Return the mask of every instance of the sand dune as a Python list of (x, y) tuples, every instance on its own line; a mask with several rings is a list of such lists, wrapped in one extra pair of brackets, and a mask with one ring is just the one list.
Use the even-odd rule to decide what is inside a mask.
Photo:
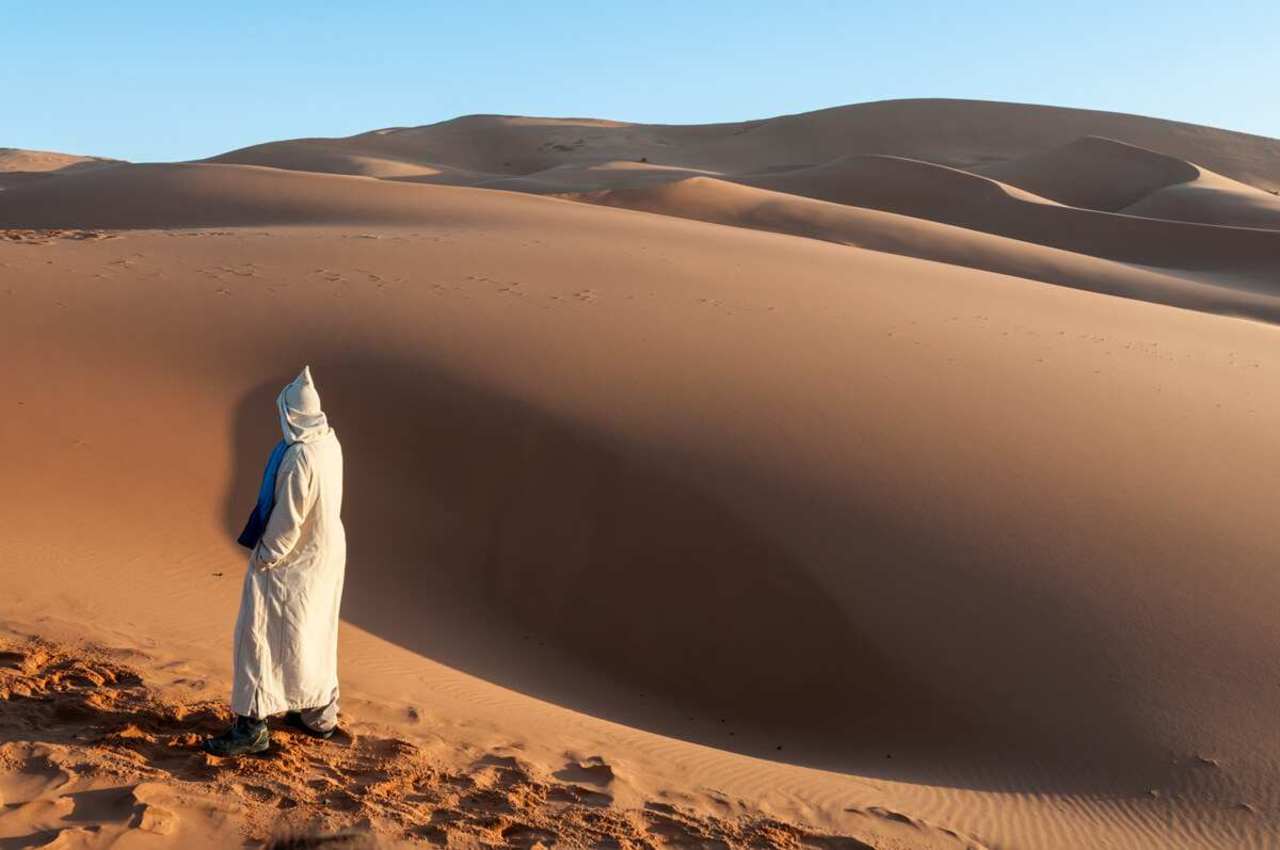
[(1157, 190), (1196, 179), (1201, 172), (1189, 162), (1115, 140), (1091, 136), (1079, 139), (1061, 147), (1028, 156), (978, 167), (973, 170), (977, 173), (1068, 205), (1106, 211), (1119, 211)]
[[(214, 161), (366, 174), (357, 162), (342, 162), (344, 157), (368, 157), (509, 176), (524, 175), (561, 165), (647, 159), (649, 163), (725, 173), (737, 173), (817, 165), (851, 155), (886, 154), (960, 167), (976, 166), (1047, 151), (1085, 136), (1104, 136), (1198, 163), (1228, 177), (1267, 190), (1280, 189), (1280, 141), (1218, 129), (1116, 113), (978, 101), (925, 99), (874, 102), (747, 122), (704, 125), (649, 125), (587, 119), (526, 118), (509, 116), (469, 116), (422, 127), (387, 129), (340, 139), (310, 139), (276, 142), (219, 155)], [(321, 160), (313, 152), (319, 147), (326, 152)]]
[[(14, 188), (0, 197), (0, 227), (53, 228), (76, 227), (117, 228), (145, 228), (246, 225), (344, 223), (384, 224), (443, 223), (452, 212), (473, 219), (464, 209), (443, 212), (438, 202), (448, 196), (449, 187), (428, 187), (361, 177), (308, 173), (254, 166), (182, 163), (131, 165), (67, 176), (55, 182)], [(513, 209), (543, 200), (514, 196), (505, 203)], [(501, 203), (488, 210), (503, 216)]]
[[(1254, 274), (1276, 251), (1274, 239), (1227, 233), (1211, 233), (1070, 212), (1022, 211), (992, 186), (955, 171), (886, 163), (884, 157), (966, 169), (1002, 184), (999, 190), (1021, 201), (1041, 198), (1084, 209), (1239, 228), (1275, 228), (1280, 207), (1280, 141), (1130, 115), (976, 101), (910, 100), (877, 102), (732, 124), (665, 125), (476, 114), (424, 127), (390, 128), (350, 137), (271, 142), (213, 157), (210, 163), (264, 165), (295, 170), (502, 189), (546, 195), (625, 189), (705, 173), (763, 188), (923, 218), (1113, 260), (1204, 270), (1213, 268)], [(1161, 245), (1176, 245), (1176, 256), (1167, 256)]]
[(859, 156), (841, 158), (812, 167), (776, 170), (766, 174), (738, 176), (733, 179), (744, 184), (852, 206), (900, 205), (906, 208), (928, 210), (941, 198), (964, 205), (1006, 205), (1010, 200), (1049, 206), (1061, 206), (1049, 198), (966, 171), (894, 156)]
[(76, 155), (53, 152), (28, 150), (12, 148), (0, 148), (0, 172), (6, 173), (17, 172), (35, 172), (62, 171), (113, 164), (118, 161), (97, 157)]
[(1268, 280), (1280, 253), (1280, 234), (1245, 228), (1221, 227), (1152, 219), (1065, 206), (982, 176), (914, 160), (880, 156), (848, 158), (816, 167), (753, 177), (736, 177), (737, 181), (766, 189), (904, 214), (1093, 256), (1152, 266), (1212, 271), (1252, 273)]
[(397, 156), (397, 152), (380, 150), (375, 146), (361, 145), (357, 137), (348, 144), (339, 145), (323, 139), (305, 139), (287, 143), (270, 143), (249, 147), (211, 158), (207, 162), (263, 166), (293, 170), (395, 179), (413, 178), (426, 182), (465, 184), (490, 179), (493, 175), (468, 170), (409, 156)]
[(976, 172), (1069, 205), (1154, 218), (1243, 227), (1280, 228), (1280, 199), (1272, 193), (1223, 177), (1195, 164), (1113, 140), (1088, 137), (1052, 151), (977, 168)]
[(96, 157), (10, 148), (0, 148), (0, 190), (58, 174), (91, 169), (118, 164), (118, 161)]
[[(1270, 516), (1277, 489), (1276, 233), (1081, 208), (954, 167), (1036, 154), (1090, 133), (1123, 139), (1266, 189), (1279, 142), (1149, 119), (1008, 105), (911, 100), (735, 125), (660, 128), (587, 120), (476, 118), (342, 139), (266, 145), (207, 164), (119, 165), (0, 191), (0, 461), (7, 483), (0, 497), (0, 702), (0, 842), (179, 844), (199, 826), (257, 837), (276, 825), (364, 826), (389, 839), (494, 846), (578, 845), (759, 848), (1268, 848), (1280, 826), (1280, 715), (1276, 559)], [(307, 362), (346, 448), (349, 561), (341, 657), (348, 742), (316, 745), (281, 735), (273, 760), (192, 764), (194, 737), (220, 720), (243, 555), (232, 542), (277, 432), (272, 397)], [(1203, 170), (1190, 182), (1162, 184), (1143, 171), (1141, 204), (1196, 185), (1244, 197)], [(1124, 201), (1111, 179), (1085, 189), (1092, 203)], [(474, 177), (521, 192), (423, 184)], [(580, 192), (596, 203), (533, 196)]]
[[(1035, 806), (1003, 825), (983, 819), (944, 789), (1011, 788), (1132, 799), (1109, 828), (1140, 848), (1168, 817), (1210, 832), (1193, 846), (1236, 846), (1271, 816), (1230, 810), (1238, 800), (1270, 813), (1273, 701), (1254, 684), (1273, 673), (1266, 647), (1276, 640), (1265, 521), (1271, 426), (1271, 328), (808, 240), (542, 200), (520, 221), (459, 227), (450, 219), (401, 231), (274, 231), (179, 237), (161, 234), (5, 249), (7, 397), (22, 401), (0, 423), (11, 495), (5, 513), (27, 533), (6, 539), (4, 569), (25, 617), (61, 611), (70, 577), (93, 598), (95, 630), (165, 636), (165, 646), (196, 646), (220, 668), (235, 600), (238, 557), (227, 541), (273, 436), (269, 404), (280, 374), (302, 357), (311, 360), (347, 445), (352, 574), (344, 616), (378, 640), (350, 636), (345, 657), (351, 690), (509, 724), (525, 712), (504, 696), (500, 713), (446, 707), (410, 660), (388, 665), (384, 642), (530, 694), (667, 735), (748, 752), (931, 788), (932, 804), (908, 790), (881, 790), (880, 805), (1007, 844), (1056, 847), (1066, 826), (1035, 840)], [(645, 749), (601, 732), (605, 754), (678, 789), (680, 780)], [(583, 746), (564, 718), (532, 724), (540, 763)], [(743, 788), (732, 764), (697, 758), (688, 769), (716, 787)], [(425, 188), (464, 199), (478, 220), (510, 200), (502, 193)], [(1095, 823), (1102, 814), (1050, 794), (1068, 823)], [(134, 530), (164, 504), (165, 526), (140, 541)], [(821, 813), (838, 831), (854, 829), (855, 816)], [(749, 788), (769, 787), (753, 768)]]
[(563, 194), (589, 192), (605, 187), (616, 189), (650, 185), (678, 180), (705, 173), (696, 169), (662, 166), (627, 160), (580, 165), (574, 164), (557, 166), (527, 175), (492, 179), (474, 184), (478, 187), (543, 194)]
[[(328, 833), (343, 850), (389, 850), (388, 826), (419, 842), (460, 846), (555, 844), (590, 846), (606, 834), (638, 846), (663, 833), (674, 843), (714, 840), (718, 846), (780, 847), (831, 843), (850, 850), (876, 850), (852, 837), (825, 834), (761, 814), (749, 818), (704, 816), (656, 799), (634, 812), (621, 812), (611, 804), (619, 782), (612, 765), (598, 756), (564, 763), (557, 771), (544, 771), (515, 755), (487, 755), (442, 772), (437, 753), (371, 725), (350, 726), (338, 735), (337, 746), (321, 746), (296, 731), (277, 733), (274, 758), (261, 760), (247, 783), (235, 761), (206, 758), (195, 749), (197, 736), (221, 730), (228, 720), (225, 705), (193, 695), (191, 688), (158, 689), (146, 682), (164, 674), (161, 666), (145, 653), (67, 646), (0, 636), (0, 742), (5, 811), (0, 816), (0, 839), (7, 846), (172, 846), (215, 850), (244, 845), (244, 825), (263, 834), (279, 833), (296, 810), (358, 812), (383, 824), (379, 841), (338, 829)], [(77, 789), (94, 772), (133, 777), (128, 785), (96, 791)], [(11, 741), (33, 727), (54, 730), (51, 742), (38, 748)], [(297, 824), (303, 834), (327, 833), (305, 819)], [(284, 835), (266, 850), (297, 850)], [(23, 781), (13, 780), (13, 767), (23, 770)], [(915, 831), (930, 832), (926, 824), (913, 823)]]
[[(807, 197), (900, 214), (1091, 256), (1158, 267), (1229, 273), (1262, 280), (1264, 290), (1280, 246), (1280, 233), (1156, 220), (1066, 207), (1013, 187), (954, 169), (890, 157), (856, 157), (810, 168), (734, 180), (760, 188), (802, 197), (790, 201), (793, 210)], [(201, 226), (329, 223), (404, 224), (442, 221), (441, 192), (401, 180), (385, 180), (223, 164), (130, 165), (69, 175), (49, 185), (14, 187), (0, 199), (0, 226), (53, 228)], [(589, 185), (596, 179), (619, 183), (618, 174), (630, 175), (634, 185), (672, 180), (673, 170), (643, 166), (630, 168), (615, 164), (595, 169), (569, 168), (561, 181), (555, 175), (507, 180), (507, 185), (531, 187), (531, 180), (540, 180), (543, 192)], [(728, 222), (743, 197), (738, 194), (719, 218), (705, 213), (691, 217)], [(893, 236), (859, 241), (866, 247), (892, 245)], [(512, 197), (506, 202), (513, 209), (539, 201)], [(792, 224), (773, 228), (793, 233), (805, 230), (791, 215)], [(823, 216), (842, 215), (868, 221), (866, 215), (827, 210)], [(609, 203), (621, 205), (632, 196), (619, 193)], [(1043, 279), (1057, 273), (1037, 271), (1026, 276)], [(648, 204), (646, 208), (656, 212), (664, 204)], [(1130, 286), (1107, 291), (1135, 292)]]
[(1201, 169), (1193, 180), (1159, 189), (1123, 209), (1124, 214), (1154, 218), (1207, 223), (1208, 224), (1280, 230), (1280, 197)]
[[(473, 186), (546, 194), (605, 192), (683, 179), (694, 174), (717, 176), (760, 188), (913, 216), (1097, 257), (1152, 266), (1260, 277), (1264, 289), (1277, 247), (1275, 237), (1224, 230), (1204, 231), (1142, 218), (1241, 228), (1273, 228), (1280, 207), (1280, 142), (1223, 130), (1111, 113), (970, 101), (910, 100), (873, 103), (733, 124), (669, 126), (594, 120), (471, 116), (422, 127), (385, 129), (342, 139), (305, 139), (268, 143), (217, 156), (210, 162), (255, 164), (287, 169), (383, 177), (401, 181)], [(1019, 202), (1046, 204), (1051, 201), (1083, 211), (1030, 208)], [(1123, 220), (1099, 214), (1125, 213)]]
[[(380, 130), (343, 139), (308, 139), (268, 143), (215, 157), (213, 162), (257, 164), (289, 169), (380, 176), (403, 181), (465, 185), (547, 194), (611, 191), (689, 177), (691, 172), (719, 176), (760, 188), (918, 217), (1101, 258), (1151, 266), (1245, 275), (1265, 288), (1278, 244), (1275, 237), (1227, 230), (1206, 231), (1144, 218), (1244, 228), (1273, 227), (1280, 204), (1270, 192), (1280, 188), (1280, 142), (1228, 131), (1110, 113), (970, 101), (914, 100), (865, 104), (736, 124), (665, 126), (593, 120), (470, 116), (429, 126)], [(1049, 200), (1083, 210), (1047, 210)], [(1123, 211), (1125, 219), (1102, 215)]]
[(1233, 315), (1248, 316), (1274, 322), (1280, 320), (1280, 293), (1271, 294), (1155, 273), (1147, 269), (918, 218), (754, 188), (703, 176), (649, 187), (589, 193), (577, 197), (590, 202), (729, 225), (785, 233), (1115, 295)]

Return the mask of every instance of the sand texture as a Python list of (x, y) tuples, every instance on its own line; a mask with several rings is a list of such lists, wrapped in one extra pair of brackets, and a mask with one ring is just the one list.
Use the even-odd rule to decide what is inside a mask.
[[(335, 835), (333, 846), (1058, 850), (1062, 848), (1266, 848), (1280, 845), (1280, 582), (1271, 505), (1279, 501), (1280, 141), (1154, 119), (1014, 104), (901, 100), (730, 125), (664, 127), (597, 120), (482, 116), (352, 137), (275, 142), (195, 163), (59, 165), (0, 190), (0, 517), (0, 849), (258, 846), (284, 834)], [(269, 755), (235, 762), (201, 756), (195, 743), (227, 720), (231, 635), (245, 558), (234, 543), (276, 433), (274, 395), (308, 363), (346, 454), (347, 579), (342, 631), (343, 733), (325, 744), (278, 729)]]

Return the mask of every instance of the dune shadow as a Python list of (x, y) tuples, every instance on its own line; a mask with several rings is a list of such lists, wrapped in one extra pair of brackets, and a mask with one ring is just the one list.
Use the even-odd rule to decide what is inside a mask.
[[(865, 775), (948, 783), (954, 765), (972, 763), (963, 785), (1014, 790), (1028, 787), (995, 770), (983, 779), (977, 765), (997, 740), (1021, 748), (1020, 730), (1001, 728), (1001, 713), (978, 717), (902, 664), (887, 657), (860, 628), (824, 579), (697, 487), (660, 450), (611, 437), (427, 367), (370, 356), (312, 363), (326, 411), (343, 441), (346, 466), (343, 516), (349, 544), (344, 620), (406, 649), (519, 692), (634, 727), (765, 758)], [(278, 435), (273, 396), (292, 375), (283, 373), (248, 390), (235, 411), (231, 430), (236, 468), (222, 510), (228, 534), (237, 535), (257, 489), (263, 461)], [(852, 566), (853, 592), (886, 592)], [(1024, 596), (1018, 602), (1050, 615), (1058, 601)], [(1099, 698), (1107, 723), (1120, 711)], [(1052, 638), (1087, 643), (1046, 626)], [(990, 588), (992, 599), (1009, 589)]]

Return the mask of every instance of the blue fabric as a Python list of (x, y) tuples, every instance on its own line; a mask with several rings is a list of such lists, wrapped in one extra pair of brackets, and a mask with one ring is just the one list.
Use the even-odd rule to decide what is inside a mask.
[(253, 509), (243, 530), (237, 540), (239, 544), (251, 550), (255, 548), (262, 537), (275, 502), (275, 489), (278, 470), (288, 445), (287, 441), (281, 440), (272, 450), (265, 468), (257, 502)]

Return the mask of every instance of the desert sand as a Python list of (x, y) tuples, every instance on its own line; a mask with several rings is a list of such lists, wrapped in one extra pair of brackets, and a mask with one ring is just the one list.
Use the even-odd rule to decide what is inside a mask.
[[(599, 120), (472, 116), (432, 126), (266, 144), (191, 164), (97, 163), (7, 185), (0, 195), (0, 455), (5, 473), (0, 550), (0, 847), (253, 847), (279, 834), (356, 831), (386, 846), (908, 848), (1260, 848), (1280, 845), (1280, 587), (1270, 513), (1280, 491), (1277, 421), (1280, 141), (1148, 118), (1013, 104), (900, 100), (730, 125), (663, 127)], [(274, 393), (307, 363), (346, 449), (349, 554), (342, 643), (343, 735), (327, 744), (280, 732), (268, 757), (233, 762), (199, 755), (195, 741), (225, 722), (232, 631), (244, 559), (234, 542), (275, 435)]]
[(70, 172), (90, 170), (104, 166), (120, 164), (118, 161), (104, 158), (0, 147), (0, 192), (6, 188)]

